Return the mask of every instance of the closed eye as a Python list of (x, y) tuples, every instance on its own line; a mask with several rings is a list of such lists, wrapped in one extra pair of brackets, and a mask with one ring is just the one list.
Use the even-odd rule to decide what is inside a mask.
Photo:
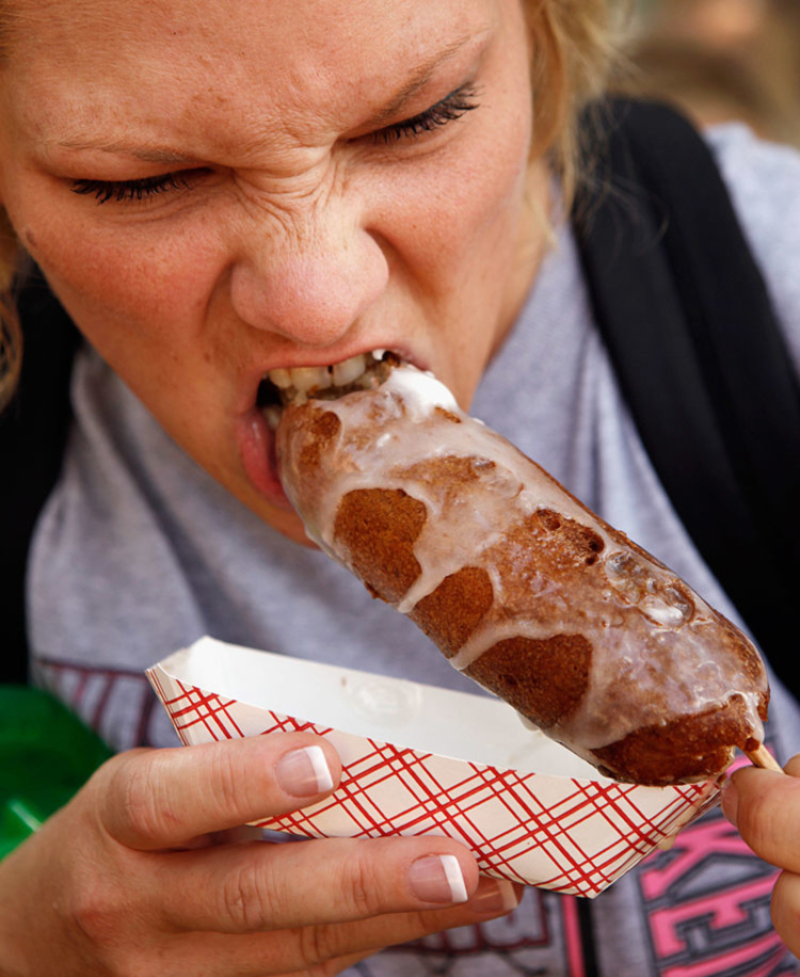
[(472, 85), (466, 85), (454, 91), (426, 110), (406, 120), (385, 127), (368, 136), (375, 143), (392, 144), (404, 139), (414, 139), (425, 133), (438, 129), (460, 118), (478, 107), (477, 94)]
[[(366, 137), (376, 144), (392, 145), (404, 140), (412, 140), (445, 126), (478, 107), (477, 94), (472, 85), (466, 85), (454, 91), (426, 110), (410, 118), (382, 128)], [(104, 204), (110, 201), (121, 203), (143, 201), (160, 194), (190, 189), (194, 182), (192, 177), (204, 171), (191, 170), (174, 172), (132, 180), (108, 181), (81, 179), (72, 181), (71, 192), (83, 196), (94, 196), (98, 204)]]
[(161, 193), (188, 189), (192, 186), (191, 173), (179, 171), (140, 179), (119, 181), (74, 180), (70, 189), (76, 194), (86, 196), (94, 196), (100, 205), (111, 200), (118, 202), (140, 201)]

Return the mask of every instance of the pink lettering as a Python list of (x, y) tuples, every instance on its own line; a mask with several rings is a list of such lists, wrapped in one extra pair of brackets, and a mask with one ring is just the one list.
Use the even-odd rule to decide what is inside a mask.
[(778, 872), (771, 875), (700, 900), (669, 907), (650, 913), (651, 928), (658, 956), (663, 959), (687, 951), (685, 936), (681, 934), (681, 925), (693, 920), (703, 921), (702, 925), (706, 931), (719, 931), (745, 923), (748, 919), (748, 910), (745, 904), (768, 898)]
[(658, 899), (666, 893), (671, 885), (708, 857), (710, 853), (717, 855), (753, 855), (732, 826), (722, 818), (709, 821), (702, 821), (686, 829), (679, 835), (671, 853), (674, 857), (643, 862), (640, 878), (642, 892), (647, 900)]
[(569, 977), (585, 977), (585, 972), (578, 914), (577, 899), (573, 897), (564, 897), (561, 901), (562, 918), (564, 930), (565, 948), (567, 953)]
[[(775, 932), (769, 932), (760, 939), (722, 955), (716, 955), (711, 959), (706, 959), (700, 962), (677, 966), (664, 971), (661, 977), (714, 977), (726, 973), (736, 973), (747, 974), (747, 977), (775, 977), (777, 964), (787, 955), (787, 950)], [(787, 977), (795, 971), (782, 971)]]

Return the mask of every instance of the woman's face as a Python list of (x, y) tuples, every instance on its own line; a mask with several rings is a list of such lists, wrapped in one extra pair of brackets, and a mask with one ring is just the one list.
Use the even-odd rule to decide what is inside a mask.
[(441, 377), (466, 407), (488, 360), (511, 324), (533, 275), (541, 235), (525, 200), (546, 192), (546, 175), (528, 164), (531, 114), (526, 36), (519, 0), (18, 0), (19, 32), (3, 74), (0, 98), (0, 195), (23, 242), (84, 334), (181, 446), (240, 500), (280, 531), (300, 540), (304, 535), (276, 480), (271, 434), (255, 403), (260, 381), (269, 370), (334, 364), (373, 349), (389, 349)]

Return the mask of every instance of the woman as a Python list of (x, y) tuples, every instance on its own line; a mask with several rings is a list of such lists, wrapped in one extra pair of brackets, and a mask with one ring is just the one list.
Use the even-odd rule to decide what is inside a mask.
[[(569, 231), (559, 219), (572, 184), (574, 119), (581, 103), (601, 89), (608, 44), (607, 12), (600, 0), (404, 0), (269, 0), (150, 2), (146, 0), (15, 0), (4, 11), (1, 195), (15, 233), (87, 341), (72, 367), (73, 424), (60, 480), (38, 522), (27, 578), (29, 638), (35, 666), (118, 747), (173, 744), (162, 717), (139, 711), (140, 669), (201, 634), (457, 687), (460, 679), (390, 610), (365, 603), (362, 589), (310, 548), (276, 478), (270, 433), (257, 408), (259, 382), (269, 370), (325, 366), (385, 347), (435, 374), (609, 519), (622, 525), (722, 606), (726, 603), (668, 504), (621, 403), (609, 364), (593, 332)], [(473, 858), (455, 842), (431, 838), (240, 845), (223, 833), (249, 820), (300, 808), (329, 792), (340, 769), (332, 748), (303, 733), (182, 750), (128, 751), (104, 766), (75, 800), (0, 866), (0, 964), (8, 974), (233, 974), (336, 973), (356, 963), (368, 975), (476, 966), (481, 973), (582, 971), (575, 903), (531, 891), (510, 921), (490, 922), (518, 904), (520, 891), (478, 876)], [(597, 965), (609, 973), (653, 974), (678, 951), (654, 946), (664, 899), (653, 876), (611, 889), (598, 925)], [(777, 160), (740, 133), (719, 149), (730, 167), (773, 167), (773, 181), (797, 179), (797, 159)], [(777, 708), (791, 734), (795, 706), (779, 688)], [(800, 344), (799, 309), (782, 293), (795, 344)], [(787, 952), (768, 934), (768, 951), (781, 967)], [(425, 937), (416, 947), (375, 955), (378, 949)]]

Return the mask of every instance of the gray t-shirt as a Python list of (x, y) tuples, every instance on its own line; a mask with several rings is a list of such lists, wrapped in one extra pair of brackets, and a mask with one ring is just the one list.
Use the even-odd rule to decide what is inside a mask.
[[(235, 643), (475, 692), (475, 685), (454, 671), (413, 625), (386, 606), (367, 597), (362, 585), (318, 552), (291, 543), (255, 518), (181, 451), (96, 353), (84, 348), (76, 361), (72, 389), (75, 416), (62, 475), (36, 527), (28, 580), (28, 612), (36, 674), (116, 747), (175, 744), (174, 734), (141, 675), (145, 667), (206, 633)], [(534, 458), (593, 509), (661, 559), (732, 620), (740, 620), (682, 526), (645, 453), (592, 320), (571, 233), (565, 226), (545, 261), (518, 322), (481, 381), (471, 411)], [(751, 855), (717, 810), (681, 834), (673, 851), (652, 856), (593, 902), (600, 974), (620, 977), (796, 974), (796, 964), (770, 928), (769, 893), (777, 873)], [(575, 900), (531, 889), (519, 909), (506, 919), (444, 934), (380, 954), (355, 968), (360, 974), (390, 977), (435, 973), (456, 977), (537, 974), (559, 977), (583, 974)], [(764, 272), (794, 359), (800, 371), (800, 153), (759, 142), (742, 126), (723, 126), (709, 135), (752, 248)], [(775, 678), (767, 741), (783, 762), (800, 748), (800, 707)]]

